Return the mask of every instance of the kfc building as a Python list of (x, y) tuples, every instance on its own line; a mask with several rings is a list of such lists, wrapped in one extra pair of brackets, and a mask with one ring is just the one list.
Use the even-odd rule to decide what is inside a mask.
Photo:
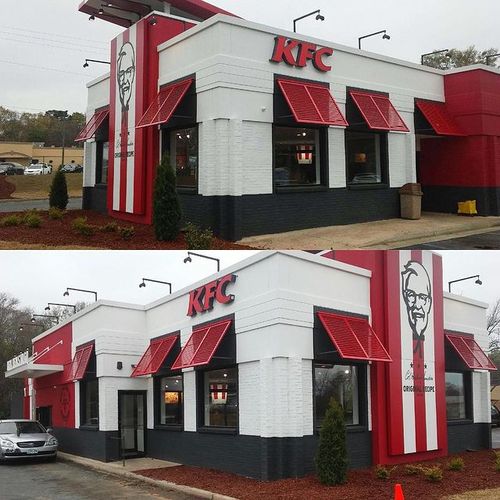
[(88, 84), (88, 122), (78, 139), (85, 142), (84, 207), (105, 212), (117, 218), (148, 224), (152, 222), (152, 197), (156, 166), (167, 153), (176, 172), (178, 190), (186, 220), (212, 228), (219, 236), (234, 240), (250, 235), (398, 217), (400, 212), (399, 189), (407, 183), (420, 182), (424, 190), (423, 209), (456, 213), (458, 201), (476, 199), (480, 215), (499, 215), (500, 171), (500, 71), (484, 64), (445, 72), (243, 20), (200, 0), (134, 0), (99, 15), (100, 0), (84, 0), (79, 10), (125, 27), (124, 32), (111, 42), (111, 72)]
[(54, 429), (62, 451), (106, 461), (135, 456), (148, 456), (193, 465), (215, 468), (265, 480), (301, 476), (313, 471), (319, 432), (329, 399), (335, 397), (344, 408), (350, 467), (417, 462), (471, 449), (491, 448), (489, 371), (496, 369), (484, 352), (488, 345), (485, 303), (443, 292), (441, 257), (429, 251), (329, 251), (314, 255), (306, 252), (279, 251), (259, 253), (204, 280), (144, 307), (101, 300), (33, 339), (32, 353), (26, 353), (9, 362), (6, 377), (26, 378), (25, 417), (36, 416)]

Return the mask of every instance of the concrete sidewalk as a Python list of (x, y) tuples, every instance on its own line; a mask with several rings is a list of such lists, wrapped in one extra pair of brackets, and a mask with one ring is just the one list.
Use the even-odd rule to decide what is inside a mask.
[(177, 463), (149, 458), (141, 458), (127, 459), (124, 467), (122, 461), (112, 462), (103, 462), (62, 452), (58, 452), (58, 457), (60, 460), (67, 461), (105, 473), (137, 481), (141, 481), (160, 488), (184, 494), (190, 497), (195, 498), (219, 500), (236, 500), (231, 497), (188, 486), (177, 484), (162, 480), (157, 480), (134, 473), (141, 470), (179, 466)]
[(337, 249), (391, 249), (415, 244), (452, 238), (485, 232), (500, 227), (500, 217), (468, 217), (452, 214), (430, 213), (423, 213), (420, 220), (393, 219), (340, 226), (332, 226), (248, 237), (241, 239), (238, 243), (262, 249), (285, 249), (320, 250), (332, 248)]

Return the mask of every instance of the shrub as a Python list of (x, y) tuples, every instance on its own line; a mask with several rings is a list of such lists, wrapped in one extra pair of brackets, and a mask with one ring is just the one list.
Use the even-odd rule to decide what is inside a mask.
[(132, 226), (124, 226), (118, 228), (118, 231), (122, 239), (127, 240), (131, 239), (135, 234), (135, 228)]
[(499, 471), (500, 473), (500, 456), (497, 455), (496, 459), (495, 460), (495, 467), (496, 471)]
[(65, 174), (61, 170), (57, 170), (53, 178), (49, 194), (49, 206), (58, 208), (62, 210), (66, 209), (68, 202), (68, 197), (67, 184)]
[(176, 239), (180, 231), (181, 209), (176, 187), (175, 175), (170, 163), (169, 155), (165, 155), (157, 169), (154, 189), (153, 202), (153, 224), (157, 240), (162, 241), (171, 241)]
[(38, 214), (34, 213), (29, 213), (24, 216), (24, 224), (29, 227), (33, 228), (37, 228), (41, 226), (42, 220), (40, 216)]
[(79, 217), (74, 219), (72, 223), (72, 228), (78, 233), (85, 236), (90, 236), (94, 234), (94, 227), (87, 223), (87, 218), (85, 217)]
[(381, 480), (385, 480), (389, 479), (394, 470), (397, 468), (396, 466), (391, 468), (386, 467), (382, 465), (377, 465), (374, 472), (376, 477)]
[(63, 218), (66, 212), (63, 210), (59, 208), (55, 207), (50, 207), (48, 213), (48, 215), (50, 219), (59, 220)]
[(464, 460), (460, 457), (453, 457), (448, 464), (448, 466), (449, 470), (460, 471), (464, 469), (465, 463), (464, 465)]
[(100, 227), (99, 226), (99, 231), (100, 231), (108, 233), (117, 232), (119, 229), (118, 223), (114, 222), (110, 222)]
[(404, 468), (407, 475), (415, 475), (423, 471), (420, 465), (409, 464), (404, 466), (406, 467)]
[(23, 218), (18, 215), (12, 215), (4, 217), (0, 220), (0, 225), (6, 227), (18, 226), (22, 224), (23, 222)]
[(185, 238), (186, 244), (188, 249), (195, 250), (206, 250), (212, 247), (214, 235), (209, 228), (204, 230), (192, 223), (187, 223), (185, 231)]
[(329, 485), (341, 484), (346, 482), (347, 474), (347, 465), (346, 432), (344, 416), (344, 411), (338, 402), (332, 398), (324, 418), (320, 432), (318, 449), (316, 457), (316, 467), (319, 479), (322, 484)]
[(433, 466), (431, 467), (423, 468), (423, 472), (425, 476), (429, 481), (434, 482), (438, 482), (442, 481), (443, 477), (443, 473), (441, 468), (438, 466)]

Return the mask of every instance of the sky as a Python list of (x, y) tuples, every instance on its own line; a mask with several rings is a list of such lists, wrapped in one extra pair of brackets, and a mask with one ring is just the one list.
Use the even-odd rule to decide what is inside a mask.
[[(138, 288), (142, 278), (154, 279), (173, 283), (173, 292), (213, 274), (216, 270), (216, 263), (206, 259), (193, 257), (192, 263), (184, 264), (186, 251), (13, 251), (3, 250), (1, 254), (0, 281), (0, 293), (6, 293), (19, 299), (22, 305), (33, 308), (38, 314), (43, 314), (47, 302), (70, 303), (77, 301), (94, 301), (91, 295), (71, 292), (69, 297), (62, 296), (67, 287), (98, 291), (98, 298), (136, 304), (146, 304), (168, 295), (168, 286), (148, 283), (145, 288)], [(452, 292), (491, 304), (500, 298), (500, 251), (443, 251), (444, 285), (447, 290), (447, 282), (454, 279), (479, 274), (484, 285), (477, 285), (471, 280), (453, 285)], [(256, 251), (208, 251), (200, 253), (219, 258), (223, 269), (256, 253)]]
[[(389, 41), (376, 38), (365, 40), (364, 49), (415, 62), (420, 61), (420, 55), (437, 49), (462, 48), (473, 44), (482, 49), (493, 47), (500, 48), (498, 25), (500, 18), (500, 2), (496, 0), (420, 0), (416, 2), (397, 0), (358, 0), (354, 2), (334, 2), (330, 0), (275, 0), (271, 2), (260, 0), (212, 0), (214, 4), (249, 20), (279, 28), (292, 30), (293, 19), (319, 8), (325, 17), (325, 22), (314, 21), (314, 17), (298, 22), (298, 32), (356, 48), (358, 36), (386, 29), (391, 37)], [(86, 82), (108, 71), (105, 65), (95, 64), (83, 69), (84, 58), (109, 60), (109, 42), (124, 29), (101, 20), (89, 21), (88, 16), (78, 11), (79, 0), (0, 0), (0, 105), (14, 110), (34, 112), (55, 109), (84, 112), (86, 105)]]

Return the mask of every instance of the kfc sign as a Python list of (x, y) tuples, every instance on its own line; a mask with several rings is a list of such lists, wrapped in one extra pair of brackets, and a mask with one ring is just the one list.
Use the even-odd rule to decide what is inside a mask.
[(213, 309), (214, 300), (222, 304), (227, 304), (234, 301), (235, 295), (226, 295), (226, 289), (229, 284), (236, 281), (237, 275), (231, 274), (220, 279), (209, 283), (190, 292), (189, 297), (189, 302), (187, 315), (192, 317), (199, 313), (201, 313)]
[(326, 64), (324, 59), (333, 55), (333, 48), (322, 47), (318, 48), (316, 44), (290, 39), (278, 35), (275, 39), (275, 45), (273, 55), (270, 61), (278, 63), (284, 62), (290, 66), (299, 67), (305, 67), (308, 61), (312, 61), (313, 66), (318, 70), (324, 72), (330, 71), (332, 67)]

